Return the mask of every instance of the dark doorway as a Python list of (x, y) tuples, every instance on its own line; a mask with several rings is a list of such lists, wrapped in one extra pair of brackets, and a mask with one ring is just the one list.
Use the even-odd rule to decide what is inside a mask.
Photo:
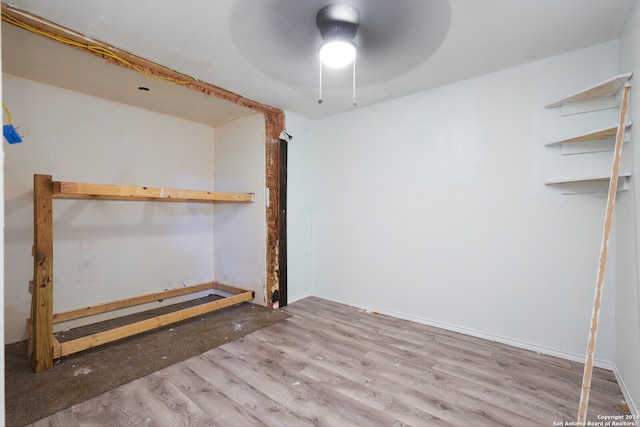
[(279, 209), (278, 216), (279, 252), (279, 306), (283, 307), (287, 305), (287, 178), (288, 148), (288, 141), (284, 139), (279, 139)]

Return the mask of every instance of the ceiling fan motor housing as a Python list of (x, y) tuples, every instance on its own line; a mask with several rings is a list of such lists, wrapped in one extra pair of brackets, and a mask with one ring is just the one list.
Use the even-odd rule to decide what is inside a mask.
[(334, 39), (351, 40), (355, 37), (360, 21), (360, 15), (358, 10), (353, 6), (342, 3), (333, 3), (324, 7), (317, 13), (316, 20), (316, 24), (321, 34), (322, 40), (329, 41)]

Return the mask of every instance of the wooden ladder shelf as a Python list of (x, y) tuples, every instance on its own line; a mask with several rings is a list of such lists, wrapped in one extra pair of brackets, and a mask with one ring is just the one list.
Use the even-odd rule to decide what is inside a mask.
[[(53, 181), (51, 176), (36, 174), (34, 178), (34, 244), (32, 254), (34, 258), (34, 279), (29, 284), (29, 290), (32, 294), (31, 315), (27, 321), (28, 341), (28, 352), (34, 372), (40, 372), (52, 368), (54, 359), (133, 335), (227, 307), (254, 298), (253, 292), (216, 282), (212, 282), (106, 303), (58, 314), (53, 314), (53, 199), (85, 199), (207, 203), (224, 202), (254, 202), (254, 195), (249, 193), (230, 193), (145, 187), (92, 184)], [(53, 336), (53, 324), (173, 297), (203, 291), (208, 289), (216, 289), (233, 294), (222, 299), (165, 314), (127, 325), (61, 343)]]

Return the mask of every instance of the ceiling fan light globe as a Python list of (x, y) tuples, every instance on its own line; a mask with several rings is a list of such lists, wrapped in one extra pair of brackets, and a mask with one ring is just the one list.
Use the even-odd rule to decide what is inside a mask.
[(319, 51), (319, 56), (322, 63), (331, 68), (341, 68), (350, 64), (354, 61), (356, 54), (356, 47), (351, 41), (330, 41), (323, 44)]

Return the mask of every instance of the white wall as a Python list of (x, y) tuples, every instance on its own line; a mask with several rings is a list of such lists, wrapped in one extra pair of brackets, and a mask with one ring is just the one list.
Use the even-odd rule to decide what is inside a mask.
[[(636, 168), (633, 178), (631, 191), (618, 198), (618, 261), (616, 312), (616, 364), (619, 382), (623, 383), (623, 389), (627, 391), (627, 402), (636, 414), (640, 414), (640, 256), (638, 249), (640, 237), (640, 177)], [(635, 129), (631, 131), (632, 141), (625, 149), (624, 155), (633, 159), (634, 165), (640, 165), (640, 133), (637, 127), (640, 117), (640, 102), (638, 78), (640, 68), (640, 5), (637, 1), (625, 26), (625, 30), (621, 38), (620, 59), (621, 72), (632, 71), (636, 73), (632, 81), (631, 109), (627, 120), (636, 122)]]
[(288, 286), (287, 291), (289, 303), (305, 297), (311, 295), (312, 273), (311, 267), (312, 259), (311, 247), (312, 225), (312, 201), (311, 186), (312, 178), (310, 174), (313, 162), (312, 149), (313, 121), (303, 118), (292, 113), (286, 112), (286, 126), (287, 132), (294, 137), (288, 144), (287, 217), (288, 268)]
[[(206, 190), (214, 189), (214, 128), (10, 76), (3, 75), (4, 98), (24, 140), (21, 144), (6, 146), (5, 187), (5, 209), (6, 213), (5, 244), (5, 324), (6, 342), (12, 342), (26, 338), (25, 323), (30, 311), (30, 296), (27, 289), (33, 274), (31, 247), (33, 243), (33, 223), (32, 186), (34, 174), (51, 174), (54, 180)], [(208, 204), (54, 200), (54, 312), (62, 311), (133, 296), (206, 282), (214, 279), (213, 248), (213, 206)]]
[[(592, 130), (616, 120), (614, 110), (561, 118), (558, 109), (544, 109), (546, 104), (618, 74), (618, 43), (612, 42), (316, 121), (313, 126), (312, 187), (312, 293), (333, 300), (581, 360), (586, 348), (602, 230), (606, 195), (563, 196), (558, 189), (543, 185), (545, 180), (574, 174), (609, 173), (611, 153), (565, 156), (544, 144), (554, 139)], [(615, 289), (611, 285), (605, 289), (597, 353), (599, 363), (614, 362), (615, 337), (614, 316)], [(607, 281), (613, 284), (615, 269), (608, 269)]]
[[(5, 425), (5, 409), (4, 386), (4, 351), (0, 356), (0, 425)], [(4, 289), (4, 243), (0, 244), (0, 288)], [(3, 146), (0, 150), (0, 181), (4, 182), (4, 143)], [(4, 242), (4, 241), (4, 208), (0, 210), (0, 222), (3, 226), (0, 230), (0, 242)], [(0, 318), (0, 342), (4, 343), (4, 325), (3, 314)], [(4, 314), (4, 291), (0, 295), (0, 312)], [(4, 200), (4, 185), (0, 189), (0, 200)], [(2, 54), (1, 41), (0, 44), (0, 69), (2, 69)], [(0, 100), (4, 100), (1, 85), (0, 86)]]
[(215, 231), (215, 277), (217, 281), (255, 291), (254, 302), (266, 306), (266, 205), (265, 196), (266, 190), (265, 167), (265, 123), (263, 114), (254, 114), (217, 127), (215, 147), (215, 169), (216, 191), (255, 193), (255, 201), (250, 204), (216, 204), (214, 225)]

